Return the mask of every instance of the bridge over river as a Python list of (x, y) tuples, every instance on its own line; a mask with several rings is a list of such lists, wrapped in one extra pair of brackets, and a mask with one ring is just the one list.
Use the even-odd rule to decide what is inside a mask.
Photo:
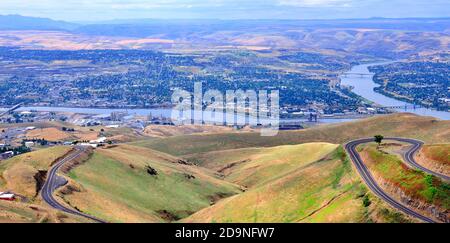
[(0, 117), (2, 117), (8, 114), (9, 114), (14, 111), (18, 109), (22, 106), (22, 103), (15, 105), (12, 107), (7, 109), (7, 110), (0, 113)]
[(411, 104), (404, 104), (406, 105), (390, 106), (382, 106), (378, 108), (391, 109), (397, 110), (404, 109), (405, 111), (410, 110), (422, 109), (425, 108), (419, 105)]
[(360, 73), (348, 72), (343, 74), (340, 76), (346, 78), (352, 76), (357, 76), (361, 77), (370, 76), (370, 77), (374, 75), (370, 73)]
[(431, 116), (445, 120), (450, 120), (450, 112), (443, 111), (439, 111), (423, 107), (417, 105), (392, 98), (379, 93), (375, 92), (375, 88), (380, 86), (373, 81), (373, 76), (374, 74), (370, 72), (368, 68), (371, 66), (388, 64), (394, 62), (384, 62), (382, 63), (376, 63), (354, 66), (349, 72), (345, 73), (340, 76), (341, 80), (341, 84), (353, 87), (353, 92), (379, 105), (378, 107), (382, 107), (400, 112), (404, 112), (406, 111), (420, 115), (427, 116)]

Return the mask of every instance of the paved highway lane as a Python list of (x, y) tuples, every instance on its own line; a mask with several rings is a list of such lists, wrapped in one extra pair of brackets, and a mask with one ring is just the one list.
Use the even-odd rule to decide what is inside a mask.
[(75, 148), (75, 152), (62, 159), (56, 164), (54, 165), (48, 173), (46, 182), (45, 182), (41, 191), (41, 195), (44, 201), (52, 207), (58, 210), (71, 214), (87, 218), (96, 222), (103, 223), (107, 223), (104, 221), (96, 218), (92, 216), (88, 215), (67, 207), (58, 202), (53, 196), (53, 193), (56, 189), (65, 184), (66, 183), (61, 183), (61, 178), (57, 176), (57, 173), (62, 166), (66, 163), (71, 161), (79, 156), (84, 152), (85, 152), (85, 148), (80, 146)]
[(385, 201), (393, 207), (403, 212), (408, 215), (412, 216), (421, 220), (425, 222), (434, 223), (437, 222), (429, 217), (421, 214), (409, 208), (401, 203), (397, 201), (386, 193), (377, 183), (373, 177), (369, 170), (364, 163), (356, 149), (358, 145), (359, 145), (375, 141), (372, 139), (361, 139), (359, 140), (352, 141), (345, 145), (345, 148), (350, 157), (358, 171), (361, 176), (371, 191), (380, 198)]
[(416, 161), (414, 157), (416, 153), (420, 150), (424, 143), (421, 141), (412, 139), (402, 138), (386, 138), (386, 140), (391, 140), (408, 143), (412, 145), (413, 147), (405, 153), (403, 157), (405, 162), (412, 167), (425, 172), (429, 174), (433, 175), (447, 181), (450, 181), (450, 177), (431, 170), (424, 167), (418, 163)]

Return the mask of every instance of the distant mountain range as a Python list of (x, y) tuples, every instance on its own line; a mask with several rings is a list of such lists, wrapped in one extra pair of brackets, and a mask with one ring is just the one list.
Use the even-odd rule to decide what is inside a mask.
[(431, 19), (419, 18), (397, 19), (376, 18), (364, 19), (316, 20), (176, 20), (142, 19), (116, 20), (97, 22), (92, 22), (84, 24), (53, 20), (48, 18), (43, 18), (29, 17), (18, 15), (0, 15), (0, 30), (58, 30), (69, 31), (82, 34), (116, 36), (143, 37), (162, 33), (176, 35), (182, 35), (187, 33), (202, 32), (240, 30), (259, 30), (263, 31), (276, 29), (281, 30), (287, 27), (292, 28), (308, 29), (339, 28), (360, 28), (415, 31), (437, 31), (441, 32), (450, 30), (450, 18), (437, 18)]
[(51, 19), (45, 18), (28, 17), (19, 15), (0, 15), (0, 30), (73, 30), (79, 27), (81, 25), (62, 21), (56, 21)]

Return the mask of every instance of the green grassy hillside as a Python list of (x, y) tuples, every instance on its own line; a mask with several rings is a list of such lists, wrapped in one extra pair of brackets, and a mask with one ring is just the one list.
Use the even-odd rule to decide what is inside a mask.
[(450, 184), (441, 180), (436, 177), (414, 169), (412, 169), (405, 165), (397, 155), (389, 153), (383, 148), (382, 150), (377, 148), (376, 144), (369, 144), (359, 148), (364, 159), (371, 170), (378, 178), (382, 178), (385, 182), (395, 186), (395, 188), (399, 189), (411, 198), (435, 205), (443, 210), (448, 212), (450, 209)]
[[(227, 156), (233, 154), (232, 151), (215, 154), (216, 158), (210, 163), (205, 161), (205, 165), (215, 168), (220, 168), (219, 164), (229, 165), (229, 161), (246, 158), (244, 164), (230, 169), (226, 174), (225, 179), (239, 183), (249, 184), (249, 190), (243, 193), (223, 200), (217, 204), (202, 210), (183, 220), (183, 222), (374, 222), (408, 221), (401, 215), (396, 215), (395, 219), (392, 218), (393, 212), (369, 193), (358, 177), (351, 168), (351, 163), (347, 158), (342, 148), (336, 145), (320, 143), (262, 149), (250, 149), (246, 151), (235, 151), (234, 156)], [(245, 174), (246, 168), (250, 168), (254, 165), (253, 173)], [(283, 164), (284, 168), (280, 170), (278, 166)], [(271, 171), (271, 173), (264, 173), (264, 171)]]
[(282, 177), (290, 172), (308, 164), (312, 162), (320, 160), (336, 149), (338, 145), (323, 143), (312, 143), (308, 144), (280, 146), (269, 148), (255, 148), (231, 150), (212, 152), (200, 154), (189, 159), (199, 162), (201, 166), (217, 171), (224, 174), (227, 180), (247, 187), (252, 187), (266, 183), (276, 178)]
[[(72, 181), (69, 185), (70, 189), (66, 188), (62, 190), (60, 195), (74, 207), (84, 212), (112, 222), (160, 222), (177, 220), (186, 217), (195, 212), (212, 204), (217, 199), (240, 192), (239, 187), (231, 183), (221, 180), (210, 171), (191, 165), (185, 165), (183, 161), (177, 158), (144, 148), (126, 145), (121, 145), (107, 149), (98, 149), (87, 162), (71, 171), (69, 175)], [(152, 175), (148, 173), (150, 167), (156, 171), (157, 175)]]

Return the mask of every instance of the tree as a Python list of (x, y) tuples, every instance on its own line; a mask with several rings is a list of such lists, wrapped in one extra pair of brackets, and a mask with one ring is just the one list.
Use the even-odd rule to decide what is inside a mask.
[(371, 203), (369, 196), (366, 194), (363, 198), (363, 205), (364, 207), (368, 207), (372, 204)]
[(377, 145), (380, 146), (384, 138), (384, 136), (380, 135), (375, 135), (374, 138), (375, 138), (375, 142), (379, 144)]

